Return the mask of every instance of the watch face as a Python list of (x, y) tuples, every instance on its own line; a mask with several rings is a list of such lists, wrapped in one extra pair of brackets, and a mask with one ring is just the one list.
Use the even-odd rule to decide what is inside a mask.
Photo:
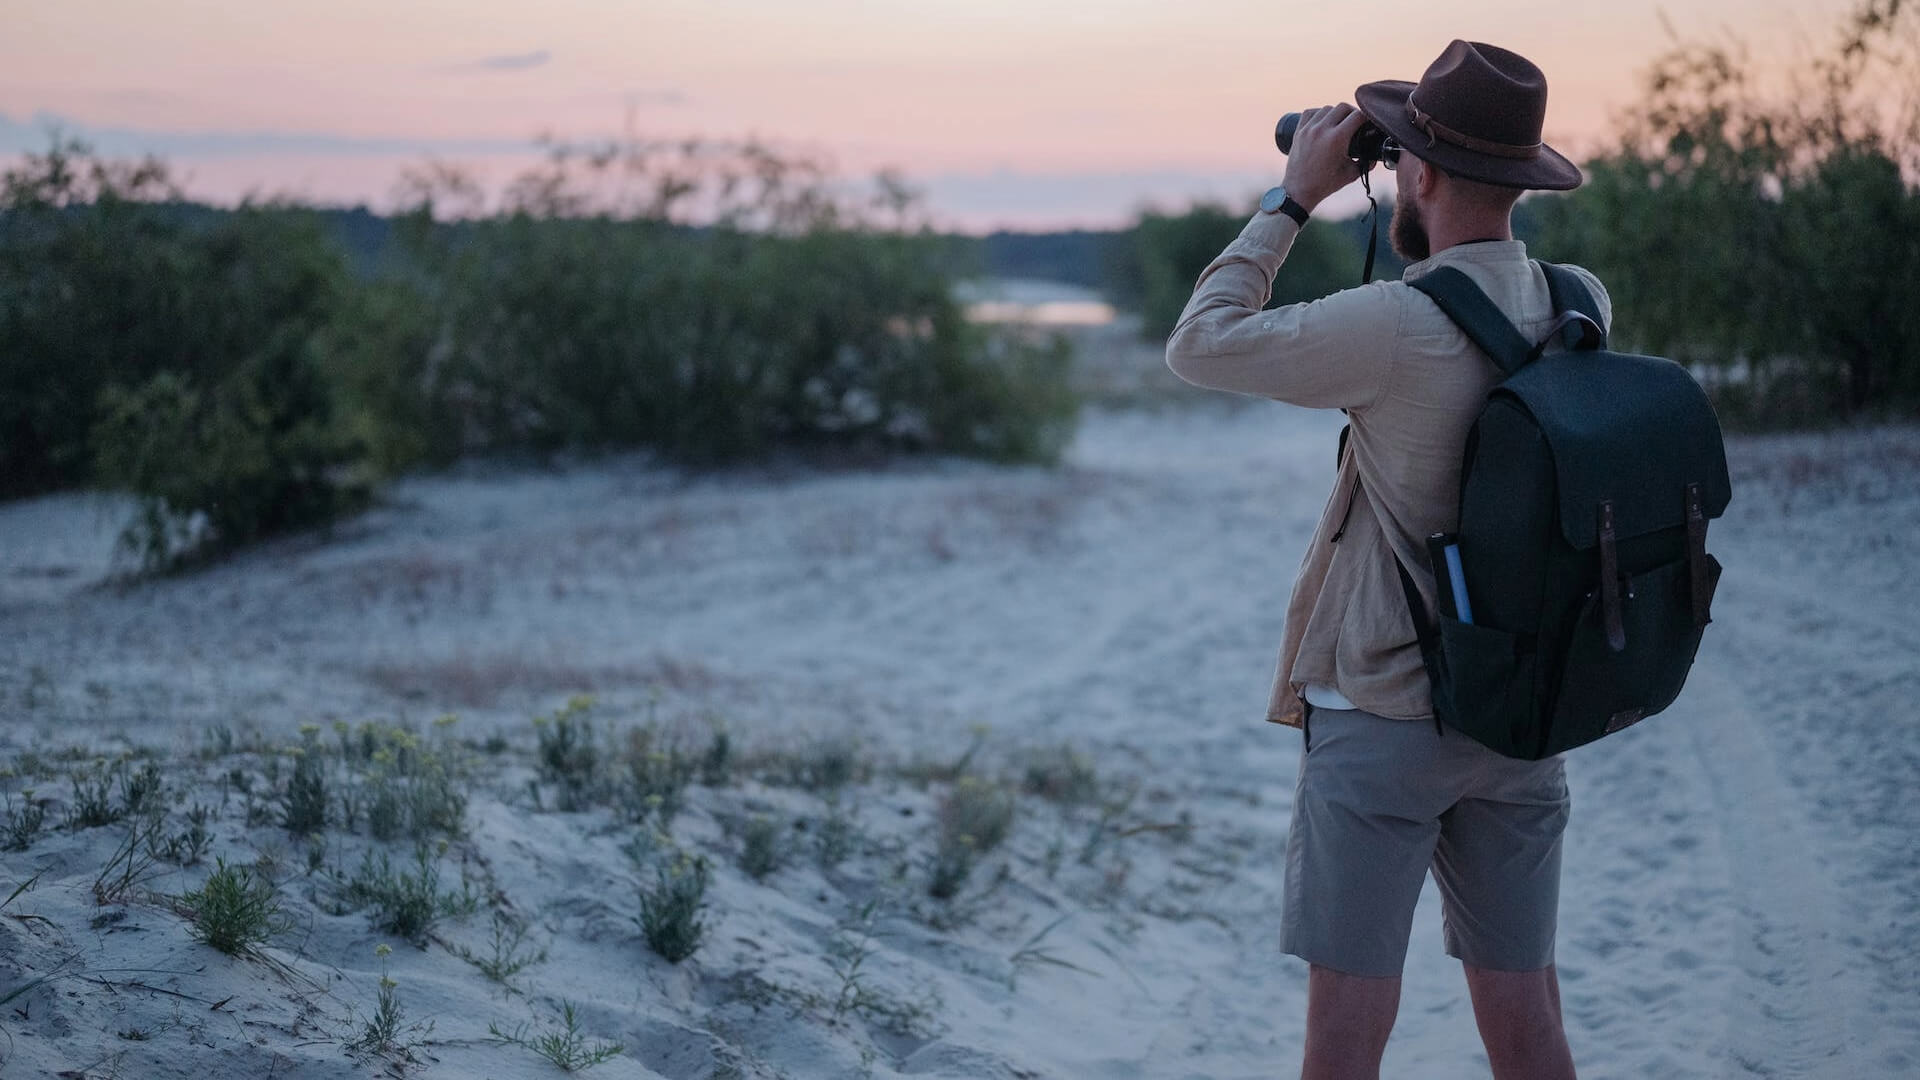
[(1283, 186), (1275, 186), (1267, 191), (1263, 196), (1260, 203), (1260, 208), (1267, 213), (1277, 212), (1286, 198), (1286, 192)]

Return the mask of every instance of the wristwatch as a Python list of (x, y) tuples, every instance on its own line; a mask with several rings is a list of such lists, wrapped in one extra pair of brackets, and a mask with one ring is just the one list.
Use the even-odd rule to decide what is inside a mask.
[(1289, 195), (1283, 186), (1275, 186), (1264, 193), (1259, 205), (1261, 211), (1269, 214), (1277, 212), (1283, 213), (1292, 218), (1301, 226), (1305, 225), (1309, 216), (1309, 211)]

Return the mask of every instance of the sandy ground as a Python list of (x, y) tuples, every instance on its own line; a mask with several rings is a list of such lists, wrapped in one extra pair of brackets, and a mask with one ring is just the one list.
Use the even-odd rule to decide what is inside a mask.
[[(1281, 872), (1300, 735), (1260, 720), (1291, 579), (1328, 488), (1339, 416), (1192, 394), (1177, 408), (1092, 410), (1059, 470), (920, 460), (861, 470), (788, 463), (718, 475), (690, 475), (632, 456), (544, 469), (477, 466), (399, 484), (385, 505), (323, 537), (288, 539), (195, 575), (122, 588), (103, 584), (119, 502), (72, 495), (0, 506), (0, 757), (16, 766), (0, 789), (70, 801), (67, 780), (22, 769), (20, 755), (149, 748), (167, 761), (178, 815), (229, 763), (200, 751), (220, 728), (285, 745), (301, 723), (428, 722), (450, 710), (467, 748), (498, 731), (512, 747), (474, 775), (468, 834), (442, 856), (449, 880), (472, 865), (552, 950), (504, 992), (448, 950), (486, 940), (484, 916), (447, 918), (423, 951), (330, 908), (328, 884), (280, 829), (223, 812), (212, 851), (234, 861), (267, 852), (301, 928), (268, 950), (292, 975), (191, 942), (180, 914), (153, 898), (100, 906), (89, 889), (125, 828), (49, 829), (27, 850), (0, 853), (0, 893), (41, 872), (0, 914), (0, 992), (55, 974), (0, 1010), (4, 1076), (551, 1076), (552, 1065), (486, 1039), (488, 1022), (551, 1024), (563, 998), (578, 1006), (586, 1034), (626, 1046), (592, 1076), (1275, 1077), (1298, 1069), (1306, 966), (1277, 950)], [(1920, 1073), (1920, 719), (1920, 429), (1732, 439), (1735, 501), (1709, 538), (1726, 571), (1694, 677), (1668, 713), (1573, 754), (1558, 953), (1567, 1026), (1584, 1077), (1897, 1077)], [(848, 861), (830, 870), (799, 856), (760, 881), (733, 862), (744, 815), (819, 824), (822, 796), (745, 771), (732, 784), (691, 788), (674, 840), (716, 859), (710, 943), (677, 967), (647, 952), (632, 922), (637, 875), (606, 812), (558, 813), (525, 795), (533, 717), (586, 690), (607, 722), (723, 723), (742, 749), (773, 756), (848, 737), (880, 766), (848, 791), (863, 839)], [(1106, 794), (1077, 807), (1022, 793), (1013, 831), (951, 903), (926, 897), (922, 868), (946, 782), (912, 764), (958, 760), (982, 730), (976, 770), (1015, 777), (1035, 753), (1067, 743), (1094, 763)], [(1432, 882), (1417, 914), (1385, 1076), (1487, 1076), (1459, 966), (1443, 954)], [(434, 1022), (405, 1056), (345, 1052), (377, 989), (380, 941), (411, 1023)], [(837, 944), (866, 900), (877, 902), (868, 966), (878, 1008), (831, 1013)], [(178, 893), (205, 879), (213, 854), (197, 866), (156, 865), (152, 890)], [(337, 829), (321, 861), (347, 867), (372, 841)]]

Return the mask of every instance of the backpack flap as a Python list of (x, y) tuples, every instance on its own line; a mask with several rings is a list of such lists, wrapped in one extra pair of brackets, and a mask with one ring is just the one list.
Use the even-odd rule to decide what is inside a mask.
[[(1690, 506), (1701, 519), (1721, 517), (1730, 499), (1730, 482), (1719, 423), (1702, 387), (1681, 365), (1667, 359), (1596, 350), (1547, 353), (1495, 388), (1490, 397), (1514, 399), (1535, 419), (1552, 453), (1558, 490), (1560, 524), (1565, 542), (1577, 549), (1590, 549), (1600, 542), (1599, 514), (1602, 502), (1611, 506), (1611, 533), (1620, 542), (1662, 529), (1688, 525)], [(1689, 495), (1689, 485), (1698, 485), (1697, 498)]]

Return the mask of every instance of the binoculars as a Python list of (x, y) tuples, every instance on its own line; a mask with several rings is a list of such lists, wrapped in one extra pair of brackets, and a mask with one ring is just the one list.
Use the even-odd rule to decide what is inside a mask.
[[(1362, 124), (1349, 141), (1347, 156), (1356, 163), (1368, 168), (1380, 161), (1386, 133), (1371, 122)], [(1301, 112), (1289, 112), (1279, 119), (1275, 132), (1275, 144), (1282, 154), (1290, 153), (1294, 136), (1301, 118)]]

